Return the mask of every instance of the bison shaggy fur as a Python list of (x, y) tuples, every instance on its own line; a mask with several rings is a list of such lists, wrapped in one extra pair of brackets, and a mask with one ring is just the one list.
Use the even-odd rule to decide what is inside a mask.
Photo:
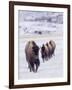
[(32, 70), (33, 72), (37, 72), (38, 68), (40, 64), (39, 55), (39, 48), (35, 42), (33, 41), (28, 41), (25, 48), (26, 60), (28, 64), (28, 68), (30, 69), (30, 73)]

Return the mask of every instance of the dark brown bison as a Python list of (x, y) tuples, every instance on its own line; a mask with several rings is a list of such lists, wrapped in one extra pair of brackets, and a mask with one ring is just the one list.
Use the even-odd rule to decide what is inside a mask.
[(26, 58), (27, 64), (28, 62), (28, 68), (30, 69), (30, 73), (32, 70), (33, 72), (37, 72), (38, 68), (40, 64), (39, 55), (39, 48), (34, 41), (29, 41), (26, 45), (25, 50)]
[(41, 48), (41, 56), (43, 60), (44, 63), (44, 60), (48, 60), (49, 54), (49, 48), (47, 47), (48, 46), (43, 44)]
[(52, 48), (51, 53), (51, 55), (54, 55), (54, 53), (56, 46), (55, 42), (52, 40), (50, 40), (49, 43), (50, 44)]
[(49, 49), (48, 58), (49, 58), (53, 55), (51, 53), (53, 48), (52, 47), (50, 44), (51, 43), (46, 43), (47, 48)]
[(54, 53), (56, 46), (55, 42), (52, 40), (50, 40), (48, 44), (48, 41), (47, 43), (42, 45), (41, 50), (41, 56), (43, 60), (44, 63), (44, 60), (47, 60), (51, 58), (52, 56), (53, 54), (54, 56)]

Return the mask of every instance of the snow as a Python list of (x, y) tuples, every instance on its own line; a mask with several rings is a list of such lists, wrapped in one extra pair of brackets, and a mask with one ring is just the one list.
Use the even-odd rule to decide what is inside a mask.
[[(17, 75), (19, 75), (19, 79), (32, 79), (43, 78), (47, 78), (62, 77), (63, 75), (63, 39), (62, 35), (57, 34), (57, 32), (54, 33), (50, 35), (47, 35), (45, 38), (45, 34), (42, 38), (42, 36), (40, 37), (36, 37), (30, 38), (32, 37), (26, 38), (24, 38), (24, 36), (19, 37), (19, 65), (18, 63), (19, 67), (18, 65), (19, 74)], [(41, 47), (43, 43), (49, 42), (49, 40), (54, 40), (56, 44), (55, 55), (56, 56), (54, 56), (50, 59), (47, 61), (46, 60), (43, 64), (43, 59), (42, 61), (40, 50), (41, 50), (40, 48), (39, 52), (40, 66), (37, 73), (31, 72), (29, 72), (28, 66), (26, 60), (25, 53), (25, 49), (24, 51), (26, 43), (30, 40), (34, 40), (39, 47)]]

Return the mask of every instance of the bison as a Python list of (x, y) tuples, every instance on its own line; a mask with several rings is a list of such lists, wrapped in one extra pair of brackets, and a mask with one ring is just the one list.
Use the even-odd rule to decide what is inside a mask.
[(49, 43), (50, 44), (52, 48), (51, 53), (51, 55), (54, 55), (54, 53), (56, 46), (55, 42), (52, 40), (50, 40)]
[(41, 48), (41, 56), (43, 60), (44, 63), (44, 60), (48, 60), (49, 54), (49, 48), (47, 47), (48, 46), (43, 44)]
[(46, 43), (46, 45), (49, 50), (48, 56), (49, 58), (53, 55), (51, 53), (53, 48), (52, 47), (50, 44), (51, 43)]
[(27, 43), (25, 48), (26, 60), (28, 64), (28, 68), (30, 69), (30, 73), (32, 70), (33, 72), (37, 72), (38, 68), (40, 64), (39, 55), (39, 48), (35, 42), (33, 41), (28, 41), (28, 43)]
[(43, 60), (44, 63), (44, 60), (47, 60), (51, 58), (52, 56), (53, 54), (54, 56), (54, 53), (56, 46), (55, 42), (52, 40), (50, 40), (48, 44), (48, 41), (47, 43), (42, 45), (41, 50), (41, 56)]

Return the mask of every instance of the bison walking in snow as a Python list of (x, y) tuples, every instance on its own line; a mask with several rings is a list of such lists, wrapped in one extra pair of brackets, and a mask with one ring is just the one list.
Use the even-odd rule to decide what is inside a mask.
[(43, 44), (41, 48), (41, 55), (44, 63), (44, 60), (47, 60), (49, 56), (49, 48), (47, 47), (48, 46)]
[(52, 48), (51, 53), (51, 55), (53, 55), (55, 50), (56, 46), (55, 42), (52, 40), (50, 40), (49, 43), (50, 44)]
[(29, 41), (26, 45), (25, 50), (26, 58), (27, 64), (28, 62), (28, 68), (30, 69), (30, 73), (32, 70), (33, 72), (37, 72), (38, 68), (40, 64), (39, 55), (39, 48), (34, 41)]
[(49, 60), (47, 59), (51, 58), (54, 53), (56, 46), (55, 42), (52, 40), (50, 40), (48, 44), (48, 41), (47, 43), (42, 45), (41, 50), (41, 55), (44, 63), (44, 60)]

